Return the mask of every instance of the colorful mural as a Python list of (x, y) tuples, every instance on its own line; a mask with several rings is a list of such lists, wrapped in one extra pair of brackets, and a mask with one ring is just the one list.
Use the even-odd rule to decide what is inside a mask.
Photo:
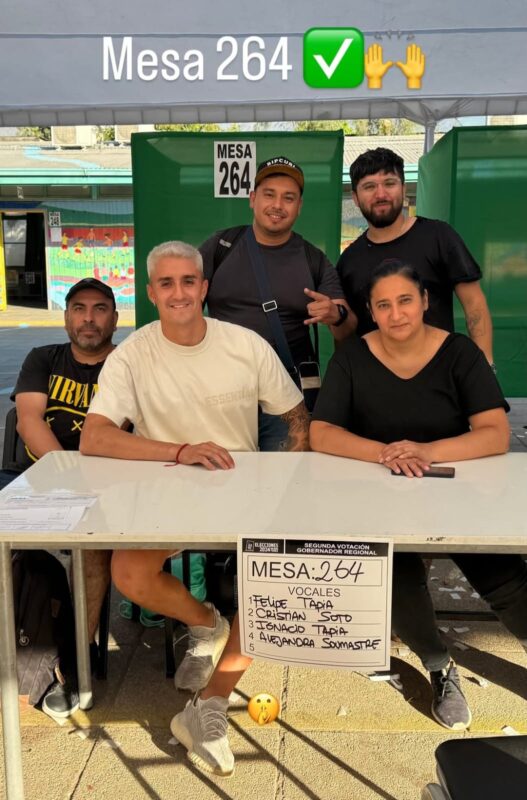
[(135, 305), (134, 226), (112, 225), (66, 225), (51, 227), (47, 250), (47, 261), (50, 278), (49, 298), (51, 302), (51, 307), (63, 309), (65, 305), (65, 296), (72, 285), (82, 278), (95, 277), (111, 286), (114, 292), (118, 309), (132, 309)]

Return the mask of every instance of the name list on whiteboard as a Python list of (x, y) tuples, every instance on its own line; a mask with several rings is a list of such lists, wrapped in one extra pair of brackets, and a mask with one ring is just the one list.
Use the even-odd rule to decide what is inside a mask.
[(238, 589), (242, 654), (252, 657), (290, 664), (369, 671), (389, 669), (391, 633), (391, 594), (393, 543), (385, 539), (368, 541), (346, 538), (335, 541), (266, 536), (255, 538), (241, 538), (238, 543)]

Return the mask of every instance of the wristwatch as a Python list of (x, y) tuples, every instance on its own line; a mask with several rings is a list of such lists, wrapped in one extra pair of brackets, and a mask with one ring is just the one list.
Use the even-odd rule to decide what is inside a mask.
[(333, 327), (338, 327), (343, 324), (343, 322), (347, 319), (348, 315), (348, 311), (346, 307), (341, 304), (335, 304), (339, 314), (339, 318), (337, 322), (333, 323)]

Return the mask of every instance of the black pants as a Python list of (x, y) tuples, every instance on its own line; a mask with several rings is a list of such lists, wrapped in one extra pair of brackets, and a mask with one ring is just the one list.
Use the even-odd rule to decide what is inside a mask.
[[(438, 632), (433, 604), (429, 593), (423, 560), (419, 554), (409, 553), (395, 553), (394, 558), (392, 615), (392, 627), (398, 635), (418, 656), (428, 671), (440, 670), (449, 662), (449, 653)], [(523, 557), (516, 555), (470, 554), (454, 554), (450, 557), (463, 573), (472, 586), (489, 605), (501, 622), (526, 646), (527, 642), (527, 566)]]
[(0, 470), (0, 490), (4, 488), (16, 478), (20, 473), (9, 470)]

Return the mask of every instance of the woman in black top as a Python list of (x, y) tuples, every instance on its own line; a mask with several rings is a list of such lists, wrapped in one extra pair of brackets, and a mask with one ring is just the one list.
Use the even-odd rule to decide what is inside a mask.
[[(419, 276), (411, 266), (393, 260), (384, 262), (374, 270), (368, 291), (368, 306), (378, 328), (361, 338), (353, 337), (342, 343), (330, 362), (314, 413), (310, 433), (312, 450), (381, 464), (410, 478), (421, 477), (433, 462), (457, 461), (505, 453), (509, 446), (508, 407), (495, 377), (481, 350), (466, 337), (423, 324), (428, 299)], [(398, 553), (394, 555), (393, 625), (399, 636), (415, 651), (431, 674), (433, 692), (432, 713), (438, 722), (451, 729), (462, 729), (470, 725), (471, 715), (460, 688), (458, 673), (438, 632), (421, 556), (410, 553)], [(452, 558), (510, 631), (527, 646), (527, 568), (521, 556), (456, 554)]]

